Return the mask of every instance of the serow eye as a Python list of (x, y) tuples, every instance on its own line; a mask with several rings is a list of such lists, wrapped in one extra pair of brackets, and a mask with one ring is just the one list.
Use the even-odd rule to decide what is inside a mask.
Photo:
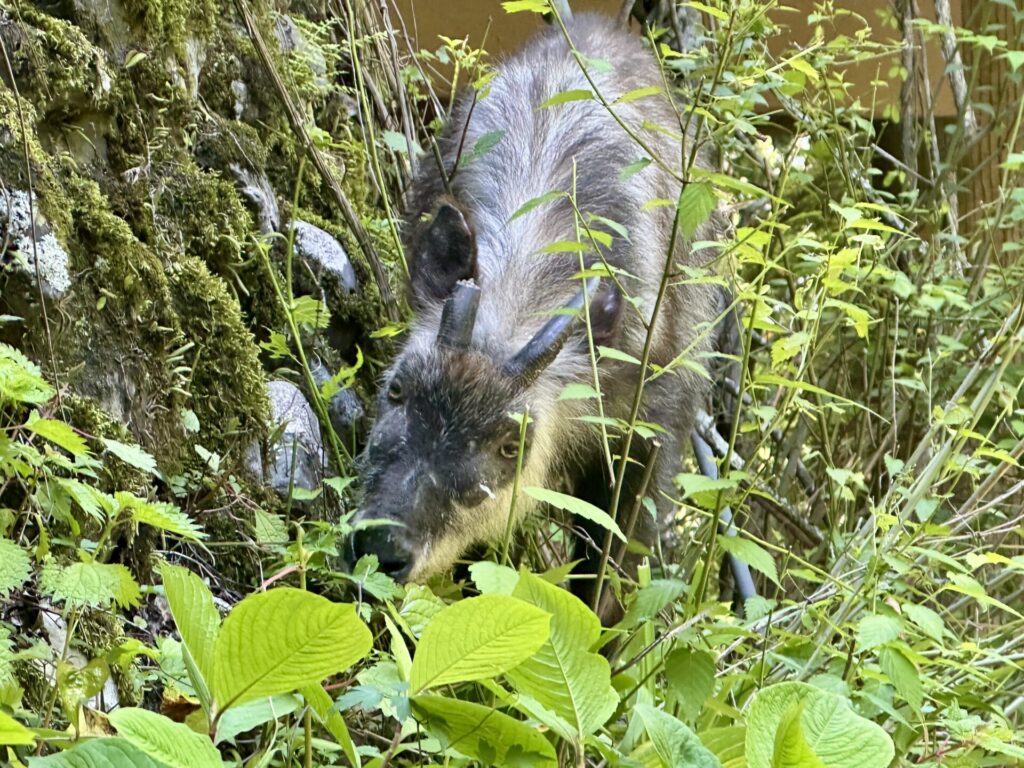
[(388, 386), (387, 394), (389, 401), (396, 404), (400, 404), (403, 400), (403, 390), (401, 382), (397, 378), (393, 378)]
[(519, 444), (518, 439), (514, 441), (508, 441), (502, 444), (499, 449), (499, 452), (502, 457), (509, 460), (515, 460), (519, 454)]

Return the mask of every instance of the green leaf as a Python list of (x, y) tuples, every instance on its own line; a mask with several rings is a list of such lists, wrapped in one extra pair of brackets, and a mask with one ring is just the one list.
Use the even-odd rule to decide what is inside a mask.
[(776, 735), (772, 760), (772, 768), (827, 768), (814, 752), (804, 733), (802, 722), (802, 716), (805, 710), (806, 702), (801, 701), (789, 709), (780, 724)]
[(11, 591), (19, 588), (31, 577), (31, 565), (28, 555), (17, 543), (5, 538), (0, 538), (0, 597), (7, 597)]
[(848, 701), (834, 694), (801, 682), (784, 682), (762, 689), (755, 697), (747, 715), (746, 756), (749, 768), (776, 768), (781, 766), (820, 765), (826, 768), (886, 768), (894, 757), (894, 746), (888, 734), (878, 725), (857, 715), (850, 707)]
[(305, 295), (296, 298), (292, 303), (291, 314), (295, 322), (313, 329), (324, 329), (330, 324), (330, 311), (324, 302), (311, 296)]
[(424, 631), (416, 651), (410, 676), (411, 691), (417, 693), (427, 688), (458, 682), (486, 679), (506, 672), (534, 654), (549, 637), (549, 614), (518, 599), (501, 595), (483, 595), (458, 602), (448, 607), (432, 619)]
[(162, 502), (153, 502), (147, 501), (125, 492), (117, 492), (114, 497), (122, 509), (130, 511), (133, 521), (137, 524), (147, 525), (179, 536), (185, 539), (193, 541), (199, 541), (207, 537), (204, 531), (174, 504)]
[(0, 711), (0, 745), (19, 746), (29, 746), (35, 744), (35, 736), (33, 732), (23, 725), (2, 711)]
[(530, 199), (521, 206), (508, 218), (508, 223), (522, 216), (536, 208), (558, 199), (566, 197), (565, 193), (557, 190), (553, 190), (534, 198)]
[(133, 467), (146, 473), (155, 475), (157, 471), (156, 461), (153, 457), (139, 446), (126, 444), (119, 441), (107, 438), (101, 438), (107, 450), (119, 459)]
[(811, 340), (811, 334), (805, 331), (801, 331), (796, 333), (781, 337), (772, 344), (771, 349), (771, 359), (773, 368), (778, 368), (785, 362), (794, 357), (806, 347)]
[(291, 691), (319, 682), (330, 675), (343, 671), (367, 655), (372, 647), (372, 635), (357, 615), (354, 605), (334, 603), (324, 597), (293, 588), (280, 588), (251, 595), (236, 605), (225, 620), (216, 641), (211, 691), (219, 709), (260, 698)]
[(633, 356), (614, 348), (603, 346), (598, 346), (597, 349), (602, 359), (610, 359), (622, 362), (625, 362), (636, 365), (640, 365), (641, 361), (637, 358)]
[(184, 724), (175, 722), (162, 715), (139, 708), (121, 707), (108, 714), (108, 719), (121, 736), (150, 757), (171, 768), (221, 768), (223, 762), (218, 751), (209, 738), (194, 731)]
[(748, 768), (744, 754), (744, 745), (746, 730), (744, 726), (726, 726), (701, 730), (700, 739), (707, 749), (716, 755), (724, 768)]
[(569, 102), (585, 100), (592, 100), (594, 96), (592, 91), (588, 89), (573, 89), (557, 93), (543, 102), (539, 108), (545, 108)]
[(391, 130), (386, 130), (381, 132), (381, 137), (385, 144), (394, 151), (401, 154), (409, 154), (409, 147), (407, 139), (405, 135), (399, 132)]
[(559, 395), (558, 400), (565, 400), (597, 399), (601, 396), (594, 387), (589, 384), (583, 383), (570, 383), (563, 387)]
[(869, 615), (864, 617), (858, 622), (857, 631), (857, 638), (859, 646), (864, 650), (869, 650), (875, 648), (898, 638), (903, 629), (903, 624), (897, 617), (885, 615)]
[(481, 561), (469, 566), (470, 574), (479, 591), (483, 594), (489, 594), (512, 595), (519, 580), (519, 574), (514, 568), (489, 561)]
[(626, 92), (616, 99), (614, 103), (619, 104), (626, 103), (638, 100), (663, 93), (662, 87), (650, 85), (638, 88)]
[(114, 503), (112, 497), (80, 481), (70, 478), (51, 478), (58, 485), (73, 499), (86, 514), (95, 520), (101, 522), (105, 520), (108, 513), (114, 509)]
[(922, 707), (924, 695), (922, 681), (916, 665), (898, 648), (886, 647), (879, 650), (879, 661), (882, 669), (889, 678), (899, 694), (911, 707), (914, 711), (920, 713)]
[(778, 575), (776, 564), (771, 554), (754, 541), (738, 536), (719, 536), (716, 540), (721, 548), (752, 568), (763, 574), (775, 584), (781, 586)]
[(215, 743), (233, 742), (239, 734), (247, 732), (264, 724), (286, 716), (300, 709), (303, 704), (302, 699), (292, 694), (281, 694), (274, 696), (250, 701), (223, 712), (218, 720)]
[(656, 617), (659, 613), (677, 600), (686, 590), (686, 584), (682, 581), (670, 579), (655, 579), (634, 593), (624, 616), (617, 626), (618, 630), (631, 629)]
[(24, 425), (26, 429), (64, 449), (74, 457), (88, 456), (90, 452), (84, 439), (67, 424), (59, 420), (39, 418), (37, 412), (33, 411), (29, 419)]
[(535, 766), (556, 766), (556, 754), (550, 742), (534, 728), (492, 708), (478, 704), (438, 696), (420, 695), (414, 697), (411, 702), (413, 711), (417, 719), (429, 733), (440, 741), (442, 748), (456, 750), (460, 753), (483, 764), (515, 768), (531, 768)]
[(211, 592), (198, 576), (185, 568), (164, 563), (160, 569), (166, 598), (182, 640), (207, 686), (211, 683), (213, 677), (215, 650), (220, 629), (220, 616), (215, 606)]
[(678, 702), (684, 719), (692, 722), (700, 712), (704, 703), (714, 690), (715, 680), (715, 667), (714, 658), (709, 652), (685, 647), (674, 649), (666, 658), (664, 665), (669, 694)]
[(137, 605), (140, 598), (140, 588), (126, 567), (119, 564), (107, 564), (95, 562), (79, 562), (63, 566), (50, 559), (40, 572), (39, 584), (42, 592), (58, 602), (65, 602), (68, 607), (89, 607), (106, 608), (114, 605), (125, 607)]
[(56, 392), (42, 377), (39, 367), (17, 349), (4, 343), (0, 343), (0, 402), (17, 402), (29, 404), (41, 404), (50, 400)]
[(940, 643), (942, 642), (945, 632), (945, 625), (941, 616), (933, 610), (925, 606), (914, 603), (904, 603), (902, 607), (905, 615), (929, 637)]
[(586, 501), (558, 492), (534, 486), (528, 486), (524, 488), (525, 493), (534, 499), (583, 518), (611, 531), (614, 535), (622, 541), (627, 541), (624, 535), (614, 520), (604, 511)]
[(29, 758), (29, 768), (164, 768), (161, 764), (155, 761), (128, 741), (121, 738), (100, 738), (80, 743), (68, 750), (45, 757)]
[(669, 714), (647, 704), (637, 703), (632, 710), (639, 716), (660, 760), (661, 765), (667, 768), (675, 768), (682, 766), (689, 768), (719, 768), (720, 764), (716, 756), (704, 747), (697, 735), (687, 726)]
[(505, 134), (505, 130), (496, 130), (482, 134), (476, 141), (473, 147), (470, 151), (463, 154), (459, 162), (459, 167), (463, 167), (472, 163), (489, 152), (501, 142)]
[(711, 185), (704, 182), (690, 182), (683, 191), (678, 204), (677, 213), (679, 228), (684, 237), (689, 238), (693, 236), (701, 225), (705, 223), (717, 206), (717, 200)]
[(641, 158), (626, 165), (620, 170), (619, 181), (625, 181), (643, 170), (653, 162), (650, 158)]
[(580, 740), (599, 729), (615, 711), (619, 697), (611, 682), (610, 667), (606, 658), (589, 650), (599, 641), (601, 630), (600, 620), (585, 604), (572, 594), (526, 571), (522, 571), (513, 595), (551, 614), (550, 637), (533, 656), (509, 672), (509, 677), (516, 689), (534, 699), (575, 728), (575, 733), (563, 734), (566, 738)]
[(300, 692), (317, 718), (328, 730), (342, 748), (352, 765), (358, 767), (362, 764), (359, 754), (349, 732), (344, 719), (340, 713), (334, 706), (334, 701), (324, 688), (319, 685), (312, 685), (302, 688)]

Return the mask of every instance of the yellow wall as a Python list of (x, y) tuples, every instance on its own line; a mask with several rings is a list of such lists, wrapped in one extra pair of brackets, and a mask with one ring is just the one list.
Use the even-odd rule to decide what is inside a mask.
[[(435, 49), (439, 46), (438, 35), (459, 38), (468, 37), (473, 45), (480, 46), (487, 31), (486, 49), (494, 55), (514, 50), (531, 34), (544, 24), (538, 15), (530, 13), (505, 14), (499, 0), (395, 0), (413, 47)], [(852, 35), (867, 21), (873, 30), (873, 40), (894, 41), (900, 33), (894, 28), (884, 25), (879, 11), (890, 6), (886, 0), (835, 0), (834, 7), (852, 12), (824, 31), (826, 40), (841, 34)], [(874, 100), (880, 107), (889, 103), (898, 104), (899, 84), (887, 75), (894, 59), (882, 59), (850, 68), (845, 77), (853, 86), (853, 91), (869, 103), (872, 99), (873, 81), (885, 81), (887, 86), (878, 90)], [(789, 29), (790, 35), (773, 38), (771, 46), (776, 53), (795, 46), (808, 44), (815, 30), (808, 22), (808, 16), (815, 4), (812, 0), (789, 0), (786, 9), (778, 9), (772, 14), (777, 23)], [(929, 78), (932, 86), (941, 85), (937, 103), (937, 114), (952, 115), (954, 110), (948, 84), (943, 74), (944, 63), (937, 45), (929, 45), (925, 51), (929, 66)], [(622, 0), (570, 0), (574, 10), (596, 10), (613, 15), (618, 12)], [(919, 0), (917, 6), (922, 17), (934, 20), (933, 0)], [(959, 23), (959, 0), (952, 0), (954, 23)]]

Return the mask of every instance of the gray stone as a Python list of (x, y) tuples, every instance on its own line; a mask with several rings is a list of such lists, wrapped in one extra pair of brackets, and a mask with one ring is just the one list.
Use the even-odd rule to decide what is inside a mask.
[(319, 424), (312, 408), (299, 388), (287, 381), (275, 380), (267, 383), (267, 392), (271, 410), (270, 432), (274, 442), (267, 448), (265, 461), (258, 445), (251, 446), (247, 456), (249, 469), (255, 476), (260, 477), (283, 498), (287, 496), (290, 485), (309, 490), (316, 489), (321, 483), (325, 461), (324, 448)]
[[(344, 440), (354, 429), (358, 429), (365, 415), (365, 409), (358, 395), (350, 388), (343, 388), (335, 392), (328, 403), (328, 415), (335, 432)], [(317, 386), (321, 386), (331, 378), (331, 374), (319, 360), (314, 360), (310, 369)]]
[(326, 280), (334, 281), (344, 294), (350, 294), (356, 291), (358, 287), (357, 277), (348, 256), (343, 247), (334, 237), (322, 229), (302, 220), (295, 220), (292, 224), (295, 232), (294, 245), (295, 256), (301, 259), (312, 273), (312, 277), (319, 283)]
[(246, 110), (250, 104), (249, 90), (247, 85), (243, 80), (236, 79), (231, 82), (230, 86), (232, 93), (235, 97), (235, 102), (233, 106), (234, 114), (236, 119), (241, 119)]
[(49, 225), (39, 211), (37, 200), (31, 206), (29, 193), (19, 190), (12, 190), (5, 194), (0, 194), (0, 231), (6, 235), (0, 242), (9, 242), (5, 252), (0, 255), (4, 263), (12, 265), (15, 270), (25, 273), (33, 283), (37, 283), (46, 297), (56, 299), (62, 297), (71, 286), (69, 267), (69, 254), (57, 239)]
[(229, 168), (235, 179), (236, 184), (241, 194), (249, 200), (256, 209), (260, 231), (263, 235), (279, 231), (280, 225), (280, 212), (276, 196), (268, 178), (265, 173), (246, 168), (236, 163), (230, 163)]

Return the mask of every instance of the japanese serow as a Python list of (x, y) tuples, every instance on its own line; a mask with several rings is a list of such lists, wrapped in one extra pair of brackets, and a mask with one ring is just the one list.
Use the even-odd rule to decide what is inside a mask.
[[(645, 492), (667, 512), (695, 410), (702, 405), (710, 385), (692, 365), (670, 365), (682, 354), (697, 362), (713, 347), (710, 327), (721, 306), (720, 291), (691, 274), (712, 256), (692, 251), (689, 243), (722, 238), (717, 212), (688, 240), (673, 230), (681, 173), (692, 143), (683, 137), (686, 113), (673, 104), (657, 62), (641, 41), (600, 16), (578, 15), (566, 22), (569, 35), (582, 57), (577, 61), (559, 27), (544, 31), (515, 56), (499, 64), (487, 95), (460, 98), (439, 141), (444, 168), (427, 161), (412, 186), (406, 230), (411, 302), (415, 318), (403, 349), (383, 376), (375, 420), (359, 463), (364, 497), (357, 520), (389, 520), (396, 524), (364, 528), (352, 540), (354, 555), (376, 554), (383, 569), (398, 578), (418, 580), (447, 568), (473, 545), (499, 541), (538, 506), (522, 489), (537, 486), (572, 494), (608, 510), (622, 435), (596, 425), (630, 418), (641, 368), (628, 358), (640, 359), (667, 268), (668, 273), (649, 346), (650, 363), (671, 369), (647, 382), (638, 419), (663, 426), (660, 453)], [(617, 509), (630, 510), (641, 484), (649, 449), (636, 437)], [(595, 98), (554, 98), (572, 91), (590, 93), (595, 87), (611, 110)], [(652, 541), (652, 515), (645, 511), (638, 539)], [(513, 520), (509, 520), (518, 461), (521, 465)], [(595, 387), (602, 397), (578, 397), (584, 386)], [(599, 549), (605, 533), (598, 529), (591, 538)], [(615, 348), (623, 354), (602, 354), (597, 347)], [(472, 151), (501, 137), (487, 152)], [(525, 430), (514, 414), (528, 414)], [(593, 543), (575, 556), (593, 555)]]

